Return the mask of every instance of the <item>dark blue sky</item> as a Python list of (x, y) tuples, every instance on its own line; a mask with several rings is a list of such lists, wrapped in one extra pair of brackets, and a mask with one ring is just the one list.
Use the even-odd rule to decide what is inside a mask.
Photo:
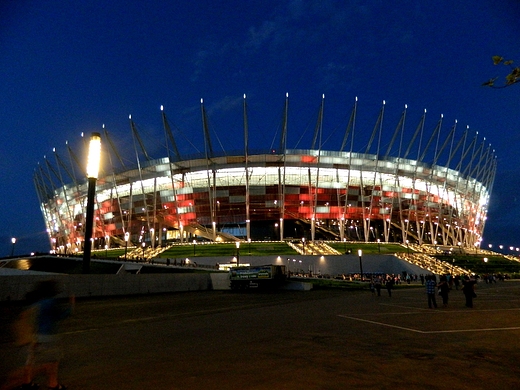
[[(121, 149), (131, 151), (128, 115), (132, 115), (157, 158), (164, 143), (159, 107), (163, 104), (171, 121), (177, 126), (181, 151), (187, 154), (203, 148), (199, 99), (203, 97), (210, 117), (214, 148), (238, 149), (242, 147), (242, 95), (247, 93), (252, 147), (270, 148), (279, 124), (286, 91), (290, 94), (289, 133), (288, 146), (293, 148), (304, 133), (299, 147), (308, 147), (321, 98), (325, 94), (324, 137), (344, 128), (356, 95), (359, 99), (357, 132), (372, 132), (382, 100), (386, 101), (384, 132), (393, 133), (404, 105), (408, 104), (409, 131), (413, 131), (424, 109), (428, 109), (427, 128), (433, 129), (440, 115), (444, 114), (444, 134), (457, 118), (459, 125), (479, 132), (496, 150), (498, 169), (483, 243), (520, 246), (520, 211), (518, 150), (520, 146), (520, 85), (500, 90), (481, 87), (483, 81), (506, 71), (492, 65), (491, 56), (498, 54), (520, 61), (520, 2), (482, 0), (476, 3), (446, 1), (400, 1), (398, 6), (386, 1), (194, 1), (190, 2), (113, 0), (67, 1), (9, 1), (0, 2), (0, 123), (2, 130), (0, 202), (0, 256), (10, 254), (10, 236), (19, 237), (16, 253), (47, 248), (42, 217), (32, 179), (34, 169), (44, 157), (53, 158), (53, 148), (65, 156), (67, 140), (79, 150), (81, 132), (99, 131), (104, 123)], [(335, 148), (333, 136), (326, 147)]]

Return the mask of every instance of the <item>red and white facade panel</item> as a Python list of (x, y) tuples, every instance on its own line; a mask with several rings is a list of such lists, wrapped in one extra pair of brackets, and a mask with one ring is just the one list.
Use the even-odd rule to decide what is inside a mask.
[[(192, 226), (205, 226), (207, 234), (222, 238), (218, 230), (222, 224), (234, 224), (247, 227), (247, 237), (238, 237), (250, 239), (249, 225), (265, 221), (280, 221), (279, 238), (284, 239), (283, 220), (301, 220), (309, 224), (313, 240), (316, 224), (336, 233), (338, 240), (352, 239), (347, 230), (355, 228), (362, 241), (393, 241), (472, 246), (479, 244), (485, 223), (493, 175), (480, 174), (480, 180), (446, 167), (429, 165), (413, 160), (397, 158), (379, 159), (377, 155), (343, 152), (308, 150), (287, 150), (285, 154), (258, 154), (246, 156), (228, 156), (187, 160), (169, 163), (167, 158), (147, 162), (146, 166), (103, 176), (97, 182), (94, 231), (93, 236), (101, 242), (121, 242), (128, 231), (132, 241), (166, 239), (163, 231), (175, 231), (178, 239), (185, 240)], [(81, 250), (87, 195), (87, 184), (63, 185), (40, 203), (52, 243), (57, 250)], [(488, 169), (494, 174), (494, 167), (482, 166), (482, 170)]]

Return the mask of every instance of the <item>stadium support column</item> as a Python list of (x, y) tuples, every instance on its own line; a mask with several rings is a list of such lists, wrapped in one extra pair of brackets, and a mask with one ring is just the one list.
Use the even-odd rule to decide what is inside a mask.
[(145, 220), (147, 224), (148, 232), (151, 228), (149, 210), (147, 199), (146, 189), (144, 183), (143, 174), (143, 170), (140, 161), (139, 152), (138, 154), (137, 144), (139, 144), (142, 152), (148, 163), (151, 159), (146, 150), (139, 134), (136, 126), (132, 119), (132, 115), (129, 115), (130, 126), (131, 128), (135, 153), (137, 165), (137, 169), (139, 173), (139, 179), (141, 190), (141, 194), (144, 204)]
[(280, 202), (279, 207), (280, 212), (279, 213), (279, 235), (280, 241), (284, 241), (284, 230), (285, 208), (286, 176), (286, 168), (287, 146), (288, 117), (288, 92), (285, 96), (284, 112), (280, 142), (280, 151), (278, 151), (282, 153), (283, 165), (278, 166), (279, 182), (278, 190)]
[[(208, 192), (208, 199), (210, 211), (210, 218), (212, 225), (212, 235), (213, 241), (216, 241), (216, 223), (212, 223), (216, 221), (215, 215), (216, 177), (216, 173), (213, 162), (210, 160), (214, 156), (212, 147), (210, 134), (207, 122), (207, 116), (206, 111), (204, 107), (204, 103), (203, 99), (200, 100), (201, 106), (202, 123), (205, 143), (205, 154), (207, 170)], [(211, 167), (212, 177), (210, 177), (210, 165)]]
[(313, 243), (315, 240), (315, 234), (316, 214), (319, 183), (319, 179), (320, 161), (322, 146), (323, 117), (324, 111), (324, 101), (326, 95), (322, 94), (322, 99), (319, 113), (318, 118), (315, 129), (313, 141), (311, 147), (312, 150), (314, 150), (316, 146), (316, 142), (318, 141), (318, 150), (316, 162), (316, 178), (312, 200), (311, 239)]
[(343, 140), (340, 151), (342, 151), (346, 145), (348, 140), (349, 134), (351, 134), (350, 141), (350, 150), (348, 154), (348, 166), (347, 179), (345, 185), (345, 199), (343, 213), (343, 227), (342, 232), (344, 236), (345, 232), (345, 219), (349, 217), (347, 213), (349, 205), (348, 201), (351, 175), (352, 159), (353, 145), (354, 141), (355, 127), (355, 121), (357, 109), (357, 103), (358, 99), (356, 96), (355, 101), (350, 118), (349, 123), (345, 131), (344, 139)]
[(216, 170), (214, 169), (212, 170), (213, 176), (213, 183), (211, 191), (211, 195), (210, 199), (211, 205), (211, 209), (212, 231), (212, 236), (213, 242), (216, 242), (216, 238), (217, 234), (216, 229), (216, 217), (215, 212), (216, 206), (215, 208), (216, 190)]
[(164, 110), (164, 106), (160, 106), (163, 121), (163, 125), (165, 132), (166, 142), (166, 146), (168, 157), (168, 162), (169, 166), (173, 197), (173, 201), (175, 209), (175, 215), (178, 228), (180, 232), (180, 242), (183, 243), (184, 242), (183, 235), (183, 226), (181, 222), (177, 196), (176, 186), (174, 177), (175, 177), (173, 162), (171, 153), (168, 144), (168, 139), (173, 147), (176, 159), (181, 161), (181, 156), (179, 152)]
[(98, 175), (100, 161), (101, 145), (100, 133), (92, 133), (90, 141), (87, 166), (88, 190), (87, 199), (86, 222), (85, 238), (83, 258), (83, 273), (90, 273), (90, 260), (92, 244), (91, 238), (93, 229), (94, 209), (95, 198), (96, 182)]
[(246, 93), (243, 96), (243, 106), (244, 128), (244, 148), (245, 164), (246, 194), (245, 204), (246, 208), (246, 238), (249, 244), (251, 240), (250, 227), (250, 200), (249, 177), (250, 177), (248, 165), (248, 125), (247, 114)]

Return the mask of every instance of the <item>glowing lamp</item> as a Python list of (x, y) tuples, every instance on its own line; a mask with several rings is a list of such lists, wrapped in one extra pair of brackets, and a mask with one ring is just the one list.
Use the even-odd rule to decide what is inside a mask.
[(89, 150), (87, 164), (87, 178), (93, 178), (97, 179), (98, 177), (100, 163), (101, 151), (101, 137), (99, 133), (94, 132), (91, 136), (89, 144)]

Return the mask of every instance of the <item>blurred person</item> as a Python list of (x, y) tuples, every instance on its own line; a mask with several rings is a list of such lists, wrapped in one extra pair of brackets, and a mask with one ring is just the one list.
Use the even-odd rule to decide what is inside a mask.
[(475, 287), (476, 282), (474, 279), (470, 279), (467, 275), (463, 277), (462, 284), (462, 291), (465, 296), (466, 300), (465, 306), (469, 308), (473, 308), (473, 299), (476, 298)]
[(459, 288), (460, 282), (461, 278), (460, 280), (460, 275), (456, 275), (453, 279), (454, 279), (454, 284), (457, 291)]
[(443, 302), (443, 307), (447, 307), (450, 288), (447, 278), (444, 274), (443, 276), (440, 277), (440, 282), (436, 285), (439, 290), (439, 294), (442, 298)]
[(426, 279), (425, 283), (426, 291), (428, 299), (428, 306), (430, 309), (433, 308), (437, 308), (436, 297), (436, 283), (435, 276), (433, 275), (427, 275), (425, 279)]
[(386, 282), (386, 287), (389, 297), (393, 296), (392, 295), (392, 291), (394, 284), (394, 279), (393, 277), (389, 277)]
[(4, 383), (0, 388), (2, 390), (21, 389), (38, 389), (39, 385), (32, 382), (32, 370), (31, 363), (32, 351), (35, 341), (35, 325), (36, 309), (32, 305), (34, 302), (33, 298), (34, 292), (29, 292), (25, 297), (25, 307), (18, 313), (17, 318), (13, 321), (12, 325), (13, 343), (15, 347), (14, 353), (10, 357), (10, 362), (19, 367), (10, 372)]
[(47, 377), (48, 389), (64, 390), (66, 387), (58, 382), (58, 374), (59, 364), (63, 354), (58, 333), (60, 321), (68, 317), (72, 312), (74, 305), (76, 299), (72, 296), (69, 300), (69, 304), (64, 307), (59, 303), (57, 297), (60, 292), (57, 281), (49, 280), (38, 283), (33, 293), (33, 298), (35, 302), (32, 306), (35, 312), (34, 335), (34, 342), (31, 348), (27, 364), (27, 379), (32, 379), (39, 374), (43, 373)]
[(382, 282), (381, 277), (377, 277), (375, 281), (375, 287), (377, 294), (377, 296), (381, 296), (381, 294)]

